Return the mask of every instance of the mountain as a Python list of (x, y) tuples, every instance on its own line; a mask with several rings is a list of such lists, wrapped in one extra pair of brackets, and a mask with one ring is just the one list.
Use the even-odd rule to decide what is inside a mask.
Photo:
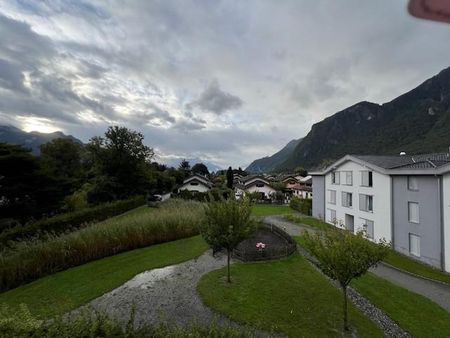
[(66, 135), (59, 131), (51, 133), (42, 133), (33, 131), (31, 132), (26, 132), (13, 126), (7, 125), (5, 126), (0, 126), (0, 142), (22, 145), (27, 148), (31, 149), (34, 155), (39, 155), (40, 151), (39, 146), (50, 141), (54, 139), (61, 138), (68, 138), (80, 143), (83, 143), (71, 135)]
[[(203, 160), (199, 158), (185, 158), (185, 160), (188, 161), (191, 167), (197, 163), (201, 163), (205, 164), (208, 169), (209, 172), (216, 172), (223, 169), (222, 167), (212, 162)], [(169, 158), (171, 159), (157, 157), (156, 160), (159, 162), (163, 163), (169, 167), (179, 168), (180, 163), (184, 158)]]
[(448, 151), (450, 144), (450, 66), (412, 90), (387, 103), (381, 105), (364, 101), (356, 104), (337, 113), (314, 125), (311, 130), (294, 149), (286, 160), (277, 163), (276, 171), (291, 170), (298, 166), (309, 168), (319, 166), (325, 161), (335, 160), (347, 154), (380, 154), (393, 155), (404, 151), (412, 154)]
[(250, 173), (255, 173), (270, 172), (274, 170), (278, 165), (288, 159), (296, 147), (301, 141), (301, 138), (296, 140), (292, 140), (284, 147), (279, 151), (271, 156), (269, 156), (253, 161), (245, 170)]

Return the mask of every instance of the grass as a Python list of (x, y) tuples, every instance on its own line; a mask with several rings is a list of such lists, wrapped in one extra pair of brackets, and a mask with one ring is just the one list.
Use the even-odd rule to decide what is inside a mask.
[(450, 337), (450, 315), (447, 311), (428, 299), (387, 281), (372, 274), (368, 274), (352, 282), (351, 286), (358, 290), (361, 294), (382, 310), (405, 330), (415, 337)]
[(157, 245), (131, 251), (102, 259), (57, 273), (40, 279), (28, 284), (0, 294), (0, 304), (4, 303), (12, 308), (16, 308), (22, 303), (27, 304), (33, 315), (44, 318), (64, 313), (78, 307), (103, 294), (119, 286), (139, 273), (151, 269), (179, 263), (197, 257), (207, 249), (207, 244), (198, 236)]
[[(358, 290), (361, 294), (386, 313), (389, 317), (400, 325), (404, 329), (411, 333), (415, 337), (450, 337), (450, 314), (444, 309), (427, 298), (396, 285), (371, 273), (367, 273), (366, 275), (353, 281), (351, 286)], [(294, 238), (301, 246), (303, 242), (301, 236)]]
[(171, 200), (164, 203), (159, 209), (145, 208), (139, 208), (122, 216), (112, 218), (77, 231), (57, 236), (51, 234), (46, 238), (19, 242), (12, 248), (0, 252), (0, 291), (5, 291), (47, 275), (109, 256), (135, 249), (197, 235), (204, 216), (204, 208), (200, 202), (177, 200)]
[[(202, 277), (197, 289), (207, 305), (235, 320), (267, 331), (280, 331), (291, 337), (331, 337), (342, 336), (342, 293), (334, 287), (302, 257), (296, 254), (288, 258), (274, 262), (237, 264), (233, 265), (231, 274), (233, 282), (229, 285), (224, 281), (225, 269), (216, 270)], [(349, 309), (350, 324), (358, 337), (383, 337), (382, 332), (365, 316), (350, 304)]]
[(294, 212), (289, 206), (285, 205), (260, 204), (257, 204), (252, 206), (252, 215), (255, 216), (261, 216), (280, 215), (284, 215), (291, 214)]
[(394, 251), (391, 251), (388, 255), (384, 261), (389, 264), (398, 268), (421, 276), (440, 281), (445, 282), (450, 284), (450, 274), (441, 271), (430, 266), (417, 261)]
[(286, 215), (285, 218), (286, 220), (299, 224), (304, 224), (309, 226), (320, 230), (324, 230), (332, 228), (333, 226), (319, 219), (312, 217), (306, 216)]
[[(450, 284), (450, 274), (444, 272), (406, 256), (392, 250), (383, 261), (393, 266), (411, 273), (428, 278), (448, 283)], [(305, 224), (320, 230), (333, 229), (338, 229), (319, 219), (313, 217), (292, 215), (286, 215), (284, 219), (299, 224)]]

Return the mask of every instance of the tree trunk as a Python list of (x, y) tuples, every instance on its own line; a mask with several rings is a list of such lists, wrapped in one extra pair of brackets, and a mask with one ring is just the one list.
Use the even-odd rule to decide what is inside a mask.
[(231, 283), (230, 272), (230, 262), (231, 250), (229, 249), (227, 249), (227, 282), (230, 283)]
[(344, 327), (344, 331), (349, 331), (348, 322), (348, 309), (347, 290), (347, 286), (342, 286), (343, 294), (343, 315)]

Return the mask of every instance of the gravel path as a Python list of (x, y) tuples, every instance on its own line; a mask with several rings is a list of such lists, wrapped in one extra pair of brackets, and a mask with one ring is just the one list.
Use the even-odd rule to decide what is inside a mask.
[(203, 304), (195, 289), (202, 275), (216, 269), (224, 267), (226, 263), (226, 256), (220, 253), (213, 257), (210, 249), (198, 258), (179, 264), (151, 270), (138, 275), (118, 288), (92, 301), (89, 305), (97, 309), (103, 310), (119, 320), (128, 321), (133, 304), (136, 308), (136, 324), (154, 324), (166, 320), (179, 325), (189, 325), (194, 321), (201, 325), (208, 324), (214, 321), (220, 325), (239, 325), (216, 313)]
[(450, 285), (429, 280), (418, 277), (402, 272), (394, 268), (384, 264), (379, 264), (377, 267), (371, 270), (376, 275), (416, 293), (424, 296), (428, 298), (441, 306), (449, 312), (450, 312)]

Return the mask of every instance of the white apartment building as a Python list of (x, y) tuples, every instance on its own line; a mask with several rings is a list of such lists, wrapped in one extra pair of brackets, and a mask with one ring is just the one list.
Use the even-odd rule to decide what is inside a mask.
[(413, 156), (383, 156), (347, 155), (322, 171), (311, 173), (313, 177), (313, 216), (323, 219), (329, 223), (344, 227), (353, 232), (365, 229), (368, 237), (376, 241), (383, 239), (389, 241), (394, 249), (404, 254), (450, 272), (450, 154), (429, 154)]

